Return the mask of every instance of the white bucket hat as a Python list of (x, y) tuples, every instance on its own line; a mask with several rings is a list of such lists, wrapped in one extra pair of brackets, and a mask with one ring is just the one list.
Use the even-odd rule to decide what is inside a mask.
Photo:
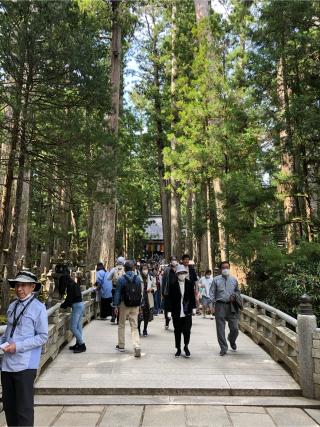
[(184, 265), (180, 264), (179, 264), (176, 269), (176, 274), (183, 273), (187, 273), (188, 275), (188, 271), (187, 269)]
[(117, 258), (117, 264), (125, 265), (123, 264), (125, 264), (125, 258), (121, 256)]

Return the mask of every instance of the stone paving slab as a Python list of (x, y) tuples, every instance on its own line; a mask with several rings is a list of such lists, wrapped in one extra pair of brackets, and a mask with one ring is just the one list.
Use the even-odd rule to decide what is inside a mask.
[[(268, 414), (255, 414), (249, 413), (251, 414), (241, 413), (231, 413), (230, 416), (232, 424), (233, 427), (259, 427), (257, 426), (264, 427), (275, 427), (276, 425)], [(290, 427), (294, 427), (293, 425)]]
[(101, 427), (112, 427), (116, 426), (127, 427), (138, 427), (141, 425), (141, 421), (143, 416), (144, 408), (143, 406), (114, 406), (112, 407), (108, 407), (105, 412), (100, 424), (98, 425)]
[(268, 408), (267, 411), (272, 418), (275, 423), (278, 427), (315, 427), (319, 425), (310, 417), (309, 417), (307, 413), (300, 409), (296, 408), (291, 408), (290, 411), (277, 408)]
[(161, 426), (174, 427), (183, 427), (187, 425), (186, 412), (185, 406), (180, 405), (174, 406), (170, 406), (166, 405), (164, 406), (147, 406), (145, 409), (142, 425), (144, 427), (157, 427)]
[(318, 409), (306, 409), (305, 411), (308, 415), (312, 417), (314, 421), (316, 421), (319, 425), (320, 423), (320, 410)]
[(134, 358), (128, 324), (126, 328), (126, 353), (119, 353), (114, 349), (117, 342), (117, 327), (110, 324), (110, 322), (94, 321), (85, 327), (84, 334), (87, 347), (87, 353), (74, 354), (66, 346), (58, 356), (41, 375), (36, 384), (37, 394), (130, 394), (185, 394), (260, 395), (301, 395), (300, 387), (293, 378), (259, 346), (243, 333), (239, 333), (238, 352), (230, 352), (223, 358), (218, 355), (219, 351), (216, 337), (215, 322), (194, 315), (190, 346), (191, 359), (181, 358), (175, 360), (174, 335), (172, 329), (165, 332), (163, 316), (158, 316), (149, 326), (149, 337), (141, 339), (142, 359)]
[[(241, 406), (179, 405), (97, 405), (78, 408), (80, 406), (68, 407), (53, 406), (52, 407), (35, 407), (35, 427), (76, 427), (80, 426), (89, 427), (244, 427), (312, 427), (319, 426), (315, 419), (315, 414), (296, 408), (255, 407)], [(2, 412), (0, 417), (2, 421), (1, 426), (6, 426)]]

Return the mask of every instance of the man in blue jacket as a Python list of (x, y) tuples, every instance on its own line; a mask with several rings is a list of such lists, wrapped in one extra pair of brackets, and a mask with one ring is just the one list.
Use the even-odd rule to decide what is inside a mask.
[(135, 275), (133, 271), (134, 267), (134, 263), (128, 260), (125, 264), (125, 274), (118, 279), (117, 281), (113, 304), (115, 307), (116, 316), (119, 311), (118, 340), (118, 344), (115, 348), (121, 352), (125, 352), (125, 324), (127, 317), (130, 324), (135, 357), (141, 357), (140, 340), (138, 332), (137, 323), (140, 304), (141, 306), (142, 290), (140, 276)]
[(38, 292), (41, 286), (36, 276), (26, 270), (18, 273), (15, 279), (9, 280), (10, 286), (15, 289), (17, 298), (9, 307), (7, 313), (7, 327), (5, 333), (0, 339), (0, 346), (4, 353), (1, 375), (3, 406), (5, 413), (8, 426), (34, 426), (34, 395), (33, 386), (40, 360), (42, 346), (47, 342), (48, 336), (48, 320), (45, 306), (35, 296), (32, 292)]

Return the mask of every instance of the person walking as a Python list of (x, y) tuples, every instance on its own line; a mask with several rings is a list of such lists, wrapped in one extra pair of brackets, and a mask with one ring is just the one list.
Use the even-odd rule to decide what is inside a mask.
[(175, 256), (171, 256), (173, 257), (170, 257), (170, 263), (169, 265), (164, 271), (161, 282), (161, 290), (163, 302), (164, 315), (165, 319), (165, 329), (168, 330), (169, 328), (170, 320), (171, 320), (168, 316), (167, 299), (169, 292), (170, 287), (175, 283), (177, 278), (176, 275), (176, 269), (178, 265), (178, 262)]
[(70, 322), (70, 329), (76, 338), (76, 343), (68, 348), (75, 353), (81, 353), (86, 351), (86, 346), (84, 342), (82, 332), (82, 328), (84, 309), (84, 304), (82, 300), (82, 296), (80, 286), (69, 276), (66, 286), (66, 290), (67, 294), (65, 299), (61, 305), (61, 308), (65, 309), (69, 307), (72, 307)]
[(224, 261), (220, 264), (221, 274), (214, 278), (209, 292), (211, 300), (214, 306), (214, 310), (216, 322), (217, 337), (220, 348), (220, 356), (225, 356), (228, 350), (228, 346), (225, 335), (225, 324), (228, 322), (229, 331), (228, 340), (233, 351), (237, 350), (236, 340), (239, 332), (238, 327), (240, 310), (239, 309), (239, 302), (241, 299), (240, 292), (237, 279), (230, 275), (230, 264), (228, 261)]
[[(116, 287), (118, 279), (125, 273), (124, 264), (125, 266), (125, 258), (121, 256), (117, 258), (116, 262), (116, 266), (110, 270), (109, 274), (108, 272), (107, 280), (111, 280), (112, 282), (112, 298), (114, 298), (115, 292)], [(113, 307), (112, 311), (112, 315), (111, 322), (114, 325), (117, 317), (117, 325), (119, 322), (119, 311), (117, 315), (115, 315), (115, 311)]]
[(100, 320), (107, 320), (107, 318), (112, 316), (112, 290), (113, 286), (112, 284), (112, 280), (108, 280), (109, 273), (105, 269), (102, 263), (97, 263), (97, 273), (96, 278), (97, 288), (100, 295)]
[(169, 291), (167, 299), (168, 315), (169, 319), (172, 314), (174, 329), (176, 352), (175, 357), (180, 357), (181, 353), (181, 334), (184, 338), (184, 347), (185, 357), (189, 358), (191, 355), (189, 348), (192, 324), (192, 314), (196, 314), (196, 305), (194, 287), (191, 281), (187, 279), (188, 271), (184, 265), (178, 265), (176, 271), (176, 281), (169, 287)]
[(138, 333), (137, 322), (139, 312), (139, 308), (141, 304), (142, 291), (141, 280), (139, 276), (133, 273), (134, 265), (133, 261), (127, 261), (124, 266), (125, 274), (118, 279), (113, 302), (115, 309), (115, 314), (119, 313), (118, 338), (118, 343), (116, 346), (116, 350), (123, 352), (125, 351), (125, 322), (128, 317), (131, 329), (131, 333), (135, 357), (141, 357), (140, 338)]
[(141, 335), (141, 326), (142, 320), (144, 323), (143, 336), (148, 336), (147, 328), (149, 322), (153, 321), (154, 297), (153, 295), (156, 288), (155, 278), (149, 270), (147, 264), (143, 264), (141, 268), (142, 288), (142, 300), (139, 314), (138, 319), (138, 329), (140, 337)]
[(206, 313), (208, 309), (210, 310), (211, 318), (213, 319), (212, 307), (212, 303), (210, 297), (210, 290), (213, 280), (212, 274), (211, 270), (208, 269), (203, 277), (200, 278), (199, 283), (199, 287), (201, 294), (201, 298), (202, 310), (203, 318), (206, 318)]
[(48, 341), (48, 320), (45, 305), (36, 298), (35, 292), (39, 292), (41, 285), (38, 281), (35, 275), (27, 271), (21, 271), (16, 275), (15, 279), (10, 279), (9, 282), (11, 288), (15, 289), (17, 299), (10, 304), (7, 313), (7, 326), (5, 332), (0, 339), (0, 347), (4, 353), (1, 372), (2, 394), (3, 406), (8, 426), (34, 426), (34, 380), (35, 380), (40, 361), (42, 346)]

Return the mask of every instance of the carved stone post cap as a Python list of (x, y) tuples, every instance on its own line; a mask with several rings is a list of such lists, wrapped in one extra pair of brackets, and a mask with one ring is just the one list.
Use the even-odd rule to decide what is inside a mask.
[(312, 299), (309, 295), (305, 294), (300, 297), (299, 312), (300, 314), (305, 315), (313, 315)]

